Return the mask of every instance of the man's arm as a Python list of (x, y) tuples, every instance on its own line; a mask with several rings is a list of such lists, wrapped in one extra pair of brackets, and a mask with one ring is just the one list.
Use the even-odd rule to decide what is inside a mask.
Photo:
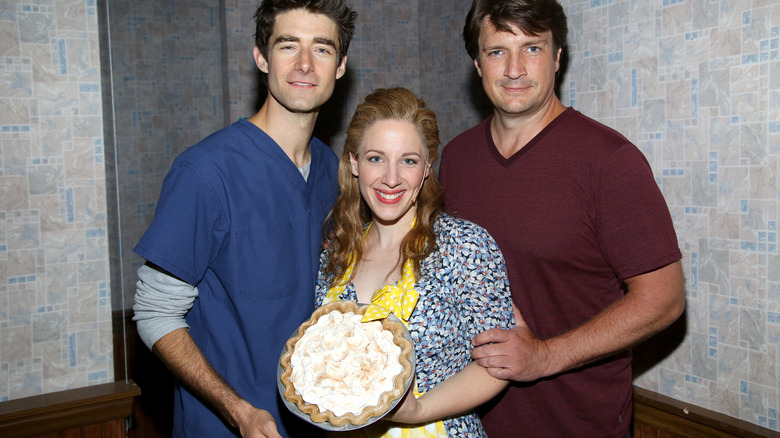
[(154, 344), (153, 350), (173, 373), (186, 385), (191, 389), (206, 403), (216, 409), (227, 422), (240, 430), (242, 436), (246, 438), (281, 438), (277, 431), (276, 422), (268, 411), (256, 408), (241, 397), (211, 366), (192, 338), (187, 329), (182, 328), (165, 335)]
[(544, 340), (535, 337), (523, 320), (519, 312), (515, 307), (516, 327), (508, 330), (492, 329), (475, 336), (473, 358), (495, 378), (529, 382), (585, 365), (630, 347), (646, 339), (674, 322), (683, 312), (685, 305), (684, 282), (681, 266), (679, 261), (653, 271), (630, 278), (625, 281), (629, 292), (587, 322), (557, 336)]
[(274, 419), (267, 411), (255, 408), (237, 394), (235, 390), (214, 370), (190, 335), (184, 317), (191, 307), (198, 294), (197, 288), (192, 286), (159, 268), (151, 264), (147, 264), (138, 269), (139, 279), (135, 296), (134, 311), (139, 333), (143, 340), (176, 376), (184, 384), (190, 388), (205, 402), (217, 410), (228, 423), (238, 428), (244, 438), (275, 438), (279, 437)]

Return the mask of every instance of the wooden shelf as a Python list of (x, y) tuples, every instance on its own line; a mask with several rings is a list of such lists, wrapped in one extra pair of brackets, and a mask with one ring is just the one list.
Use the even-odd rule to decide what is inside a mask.
[(719, 413), (690, 404), (635, 386), (633, 398), (634, 402), (634, 438), (698, 438), (703, 437), (738, 438), (757, 438), (780, 437), (780, 433)]
[[(123, 381), (34, 396), (0, 403), (0, 436), (7, 438), (42, 436), (48, 434), (59, 437), (58, 432), (76, 428), (88, 428), (95, 431), (88, 436), (103, 436), (99, 429), (107, 429), (100, 424), (114, 422), (124, 424), (124, 420), (130, 417), (133, 399), (141, 393), (136, 383)], [(110, 429), (115, 430), (117, 425), (111, 425)], [(122, 426), (122, 437), (126, 431)]]

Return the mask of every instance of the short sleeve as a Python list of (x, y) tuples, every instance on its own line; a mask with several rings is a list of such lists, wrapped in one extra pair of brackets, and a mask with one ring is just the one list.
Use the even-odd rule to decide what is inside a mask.
[(640, 151), (629, 144), (616, 150), (605, 163), (599, 176), (597, 198), (599, 215), (598, 220), (598, 236), (606, 259), (621, 280), (659, 268), (680, 259), (681, 255), (668, 206), (653, 176), (651, 168)]
[(457, 252), (458, 263), (462, 272), (457, 276), (459, 284), (453, 289), (461, 291), (462, 315), (468, 322), (465, 335), (470, 339), (485, 330), (493, 328), (510, 328), (515, 326), (510, 287), (503, 255), (495, 241), (483, 228), (466, 221), (458, 235)]
[(192, 167), (185, 163), (174, 165), (165, 178), (153, 221), (134, 249), (137, 254), (190, 284), (197, 285), (210, 263), (218, 254), (228, 228), (227, 222), (213, 184), (208, 182)]

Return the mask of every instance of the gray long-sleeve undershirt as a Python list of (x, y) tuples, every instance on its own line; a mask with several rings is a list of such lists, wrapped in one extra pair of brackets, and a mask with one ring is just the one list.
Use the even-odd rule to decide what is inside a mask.
[(144, 265), (137, 270), (139, 279), (133, 305), (134, 315), (133, 319), (136, 323), (139, 335), (148, 348), (152, 348), (155, 342), (170, 332), (182, 328), (190, 328), (184, 318), (187, 313), (191, 308), (195, 299), (198, 295), (198, 289), (181, 280), (147, 265)]

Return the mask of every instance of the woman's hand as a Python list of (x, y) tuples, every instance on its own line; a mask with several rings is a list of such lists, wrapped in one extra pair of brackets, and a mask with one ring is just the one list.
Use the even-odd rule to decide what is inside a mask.
[(390, 421), (408, 424), (418, 423), (421, 416), (421, 411), (422, 406), (417, 402), (417, 398), (414, 394), (414, 389), (416, 386), (416, 378), (415, 378), (403, 398), (389, 414), (383, 419)]

